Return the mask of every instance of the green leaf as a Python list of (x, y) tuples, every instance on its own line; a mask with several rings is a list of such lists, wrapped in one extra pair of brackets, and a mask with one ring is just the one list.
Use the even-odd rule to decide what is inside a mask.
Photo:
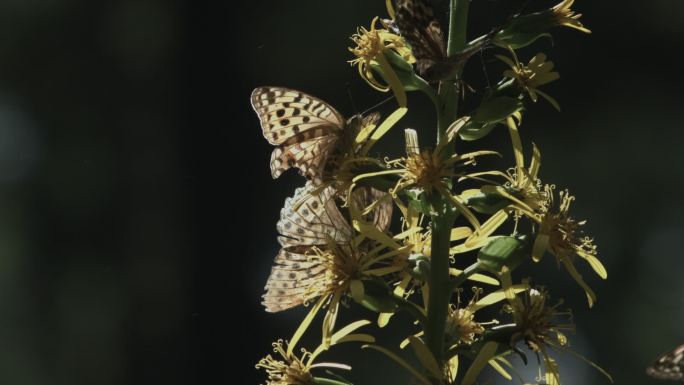
[(498, 194), (497, 194), (483, 192), (467, 197), (466, 204), (475, 211), (482, 214), (493, 214), (506, 207), (510, 204), (510, 200)]
[(485, 99), (478, 108), (473, 116), (472, 120), (483, 124), (496, 123), (503, 121), (512, 114), (523, 109), (524, 107), (522, 100), (516, 98), (505, 96), (499, 96)]
[(500, 271), (503, 266), (506, 266), (512, 270), (520, 264), (524, 259), (530, 255), (530, 245), (526, 236), (517, 237), (501, 236), (495, 238), (480, 250), (478, 254), (478, 260), (482, 268), (488, 271), (496, 273)]
[[(390, 49), (383, 51), (383, 55), (396, 74), (402, 85), (405, 91), (415, 91), (420, 89), (418, 84), (419, 82), (414, 71), (413, 65), (409, 63), (394, 51)], [(371, 68), (378, 74), (388, 83), (390, 83), (381, 67), (377, 62), (371, 62)]]
[(470, 120), (459, 130), (459, 136), (466, 141), (472, 141), (480, 139), (490, 133), (498, 123), (502, 122), (512, 114), (523, 109), (524, 105), (522, 100), (508, 96), (492, 96), (483, 100)]
[(510, 47), (514, 49), (518, 49), (523, 48), (533, 43), (542, 37), (546, 37), (552, 39), (551, 35), (549, 33), (529, 32), (524, 32), (521, 31), (517, 32), (500, 33), (498, 36), (496, 36), (493, 42), (500, 47), (505, 48)]
[(410, 189), (404, 190), (405, 195), (409, 198), (409, 206), (413, 208), (420, 213), (427, 215), (430, 215), (432, 210), (431, 205), (428, 200), (426, 195), (422, 189), (413, 188), (415, 189)]
[(397, 309), (397, 305), (393, 297), (393, 292), (387, 283), (380, 279), (367, 279), (361, 281), (363, 285), (363, 298), (353, 297), (354, 300), (361, 305), (374, 312), (381, 313), (388, 313), (393, 312)]
[(466, 123), (459, 133), (459, 137), (465, 141), (472, 141), (480, 139), (485, 136), (489, 134), (498, 123), (483, 123), (472, 121)]

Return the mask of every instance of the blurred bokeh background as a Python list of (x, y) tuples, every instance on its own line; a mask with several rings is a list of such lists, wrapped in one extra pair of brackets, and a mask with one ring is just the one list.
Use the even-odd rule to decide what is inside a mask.
[[(321, 97), (349, 116), (385, 99), (366, 86), (348, 64), (348, 36), (376, 15), (385, 15), (383, 0), (205, 2), (152, 0), (90, 1), (78, 0), (5, 0), (0, 3), (0, 383), (28, 385), (78, 384), (261, 384), (265, 378), (253, 366), (277, 338), (289, 338), (304, 310), (275, 315), (263, 313), (259, 298), (277, 248), (275, 226), (281, 204), (303, 180), (293, 171), (273, 182), (267, 169), (270, 151), (249, 104), (249, 92), (258, 85), (289, 86)], [(575, 193), (575, 216), (587, 219), (610, 275), (604, 283), (582, 268), (600, 298), (594, 309), (588, 311), (582, 291), (549, 257), (529, 273), (572, 306), (579, 329), (570, 339), (574, 349), (606, 368), (619, 384), (658, 384), (643, 371), (656, 356), (684, 342), (684, 263), (684, 168), (681, 63), (677, 57), (684, 45), (684, 2), (673, 0), (632, 1), (579, 1), (574, 5), (593, 34), (556, 30), (554, 42), (540, 41), (528, 54), (545, 51), (561, 73), (562, 80), (547, 87), (564, 108), (560, 115), (542, 101), (529, 110), (522, 130), (524, 140), (537, 142), (544, 155), (541, 177)], [(381, 356), (351, 347), (342, 349), (356, 369), (349, 377), (359, 384), (405, 383), (402, 374)], [(472, 37), (484, 33), (520, 1), (472, 0)], [(561, 357), (564, 384), (606, 384), (593, 369), (566, 355)], [(431, 108), (418, 94), (411, 98), (412, 118), (402, 124), (425, 130), (432, 129)], [(381, 332), (392, 340), (400, 339), (408, 320), (399, 318), (396, 329)], [(508, 137), (494, 131), (488, 146), (506, 148)], [(477, 85), (482, 66), (476, 60), (468, 69)], [(385, 144), (388, 149), (402, 137), (398, 129)], [(554, 2), (530, 1), (531, 8), (544, 8)], [(491, 78), (500, 75), (494, 63)]]

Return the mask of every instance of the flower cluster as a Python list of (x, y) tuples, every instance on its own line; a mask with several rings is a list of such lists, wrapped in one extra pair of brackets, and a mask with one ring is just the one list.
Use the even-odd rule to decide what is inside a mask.
[[(558, 101), (540, 88), (560, 78), (545, 53), (539, 53), (523, 65), (515, 51), (532, 43), (559, 25), (589, 33), (571, 9), (573, 0), (565, 0), (550, 9), (528, 14), (518, 13), (486, 35), (467, 42), (465, 32), (468, 6), (458, 5), (465, 0), (452, 0), (448, 35), (427, 0), (386, 0), (389, 19), (373, 18), (369, 28), (359, 27), (352, 37), (351, 63), (373, 89), (394, 94), (398, 107), (383, 120), (378, 112), (346, 118), (328, 103), (303, 92), (277, 87), (260, 87), (252, 92), (252, 104), (259, 118), (264, 137), (275, 147), (270, 161), (273, 178), (294, 167), (308, 180), (285, 201), (277, 226), (279, 247), (262, 302), (269, 313), (304, 305), (310, 309), (289, 341), (273, 343), (275, 356), (267, 355), (256, 366), (266, 371), (268, 385), (349, 384), (329, 370), (350, 370), (346, 364), (314, 362), (320, 355), (339, 343), (356, 342), (395, 361), (412, 381), (426, 385), (447, 384), (472, 385), (487, 365), (509, 380), (515, 371), (507, 355), (537, 355), (547, 383), (560, 383), (560, 367), (548, 353), (550, 349), (568, 350), (567, 332), (574, 330), (571, 313), (550, 302), (547, 287), (532, 287), (527, 279), (514, 283), (515, 269), (524, 262), (538, 262), (550, 252), (585, 292), (590, 308), (598, 299), (574, 262), (584, 259), (600, 278), (608, 278), (592, 238), (584, 234), (586, 221), (574, 219), (569, 210), (574, 196), (540, 180), (541, 152), (533, 143), (529, 163), (520, 131), (524, 111), (542, 97), (559, 111)], [(371, 148), (407, 115), (411, 91), (434, 102), (437, 118), (435, 146), (421, 146), (417, 134), (430, 128), (405, 129), (405, 155), (395, 158), (372, 156)], [(415, 328), (397, 348), (381, 344), (370, 334), (355, 331), (372, 323), (366, 319), (338, 328), (338, 314), (355, 304), (377, 313), (377, 327), (388, 327), (395, 313), (404, 312), (415, 320)], [(481, 62), (505, 67), (497, 85), (477, 93), (477, 108), (467, 113), (458, 110), (458, 98), (463, 97), (463, 69), (474, 52), (499, 58)], [(464, 150), (463, 141), (478, 141), (499, 126), (508, 131), (514, 159), (509, 163), (502, 157), (503, 149)], [(318, 348), (297, 355), (293, 349), (316, 322), (318, 313), (323, 313)], [(467, 287), (473, 288), (471, 297), (461, 302)], [(483, 312), (488, 307), (499, 307), (498, 312)], [(405, 349), (416, 357), (408, 361)], [(500, 169), (490, 165), (502, 161)]]

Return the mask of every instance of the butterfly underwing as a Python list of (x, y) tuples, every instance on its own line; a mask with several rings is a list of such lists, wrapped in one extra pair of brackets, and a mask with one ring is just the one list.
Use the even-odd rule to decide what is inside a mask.
[(340, 160), (354, 151), (354, 138), (360, 129), (366, 125), (377, 122), (379, 115), (375, 113), (364, 118), (355, 116), (347, 120), (336, 110), (326, 102), (302, 92), (290, 89), (277, 87), (259, 87), (252, 92), (251, 103), (259, 118), (264, 136), (270, 144), (276, 146), (272, 153), (270, 163), (271, 173), (274, 179), (290, 168), (298, 168), (301, 175), (319, 185), (334, 172), (330, 160)]
[[(278, 240), (282, 247), (275, 258), (274, 264), (266, 284), (262, 302), (268, 312), (278, 312), (303, 304), (311, 293), (311, 288), (314, 283), (322, 281), (328, 269), (320, 260), (312, 257), (315, 252), (314, 248), (324, 251), (333, 243), (339, 252), (354, 256), (352, 241), (354, 234), (351, 227), (340, 210), (336, 201), (334, 187), (329, 186), (313, 194), (317, 187), (310, 180), (304, 187), (296, 189), (293, 197), (287, 198), (281, 212), (277, 227), (279, 234)], [(365, 219), (374, 224), (382, 231), (386, 230), (390, 224), (392, 208), (391, 200), (385, 198)], [(351, 199), (362, 208), (387, 194), (370, 188), (358, 188)]]
[(647, 368), (647, 374), (655, 378), (662, 379), (684, 381), (684, 345), (681, 345), (673, 350), (660, 356), (652, 365)]
[(391, 24), (394, 28), (407, 42), (411, 46), (412, 52), (416, 60), (416, 68), (421, 76), (430, 82), (442, 80), (451, 75), (455, 69), (476, 52), (480, 52), (481, 45), (470, 47), (454, 55), (448, 56), (444, 33), (440, 22), (436, 19), (432, 7), (427, 0), (395, 0), (395, 19)]

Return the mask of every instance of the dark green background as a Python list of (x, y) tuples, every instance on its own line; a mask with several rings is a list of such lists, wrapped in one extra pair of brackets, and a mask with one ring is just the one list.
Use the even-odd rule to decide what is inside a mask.
[[(0, 3), (0, 381), (4, 384), (262, 384), (263, 376), (252, 367), (276, 338), (289, 338), (303, 311), (272, 315), (263, 313), (259, 298), (276, 251), (275, 226), (281, 204), (303, 180), (292, 172), (273, 182), (267, 169), (270, 151), (248, 102), (250, 90), (259, 85), (279, 85), (300, 89), (325, 99), (347, 116), (370, 107), (385, 97), (372, 92), (348, 65), (348, 35), (376, 15), (384, 15), (383, 1), (161, 1), (7, 0)], [(645, 366), (658, 354), (684, 342), (684, 288), (681, 243), (684, 236), (684, 165), (680, 52), (684, 45), (684, 2), (668, 0), (639, 1), (582, 1), (574, 5), (593, 34), (557, 30), (554, 46), (543, 40), (524, 56), (544, 50), (557, 65), (562, 80), (546, 88), (564, 108), (560, 115), (543, 101), (529, 109), (521, 129), (526, 142), (534, 140), (543, 152), (542, 178), (575, 193), (574, 215), (587, 219), (610, 277), (603, 283), (585, 266), (580, 267), (600, 297), (594, 310), (587, 310), (582, 292), (549, 256), (528, 272), (574, 309), (578, 330), (571, 338), (573, 348), (606, 368), (619, 384), (657, 384), (643, 374)], [(357, 384), (406, 384), (403, 373), (377, 354), (346, 348)], [(483, 33), (519, 3), (514, 1), (472, 0), (472, 36)], [(565, 384), (605, 384), (593, 370), (568, 356), (560, 357)], [(418, 95), (411, 97), (411, 118), (400, 124), (417, 128), (426, 139), (433, 125), (430, 106)], [(392, 341), (402, 338), (408, 321), (399, 317), (395, 328), (381, 333)], [(505, 149), (508, 138), (499, 130), (486, 145)], [(483, 80), (477, 59), (468, 69), (476, 86)], [(386, 144), (400, 143), (400, 126)], [(553, 4), (542, 0), (530, 2), (533, 9)], [(493, 65), (489, 76), (496, 78), (501, 68)]]

